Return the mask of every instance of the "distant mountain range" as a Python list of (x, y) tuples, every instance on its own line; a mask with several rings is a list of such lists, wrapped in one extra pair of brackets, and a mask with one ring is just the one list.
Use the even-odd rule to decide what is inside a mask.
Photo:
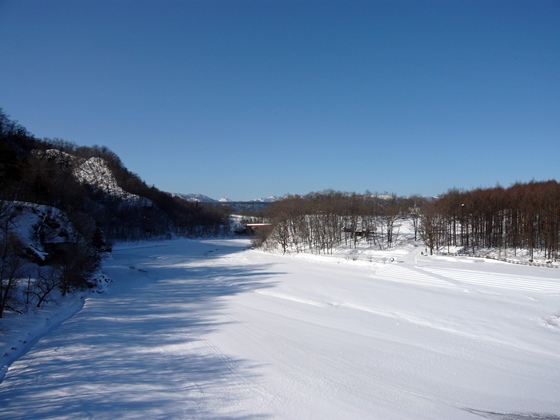
[(245, 210), (252, 211), (261, 210), (267, 207), (271, 203), (283, 199), (283, 196), (272, 196), (265, 198), (260, 198), (248, 201), (234, 201), (226, 197), (221, 198), (217, 200), (201, 194), (190, 194), (172, 193), (173, 196), (178, 197), (191, 202), (208, 203), (219, 205), (225, 205), (229, 207), (231, 211), (235, 212)]
[(284, 197), (280, 196), (272, 196), (264, 198), (258, 198), (253, 200), (245, 201), (238, 201), (232, 200), (226, 197), (221, 198), (217, 200), (202, 194), (194, 194), (192, 193), (188, 194), (176, 193), (172, 193), (173, 196), (181, 198), (185, 200), (193, 202), (210, 203), (269, 203), (280, 200)]
[(218, 201), (207, 196), (200, 194), (190, 194), (172, 193), (172, 196), (181, 198), (188, 201), (193, 202), (216, 202)]

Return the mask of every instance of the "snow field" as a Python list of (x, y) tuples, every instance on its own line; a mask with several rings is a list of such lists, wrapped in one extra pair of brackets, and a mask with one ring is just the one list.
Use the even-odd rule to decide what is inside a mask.
[(346, 260), (344, 256), (278, 255), (248, 250), (248, 240), (189, 241), (178, 240), (131, 247), (116, 247), (112, 259), (105, 262), (104, 270), (114, 281), (106, 294), (88, 296), (81, 311), (45, 336), (10, 368), (0, 388), (0, 418), (13, 418), (164, 418), (213, 419), (217, 418), (332, 419), (426, 419), (555, 418), (560, 415), (560, 283), (557, 270), (506, 264), (495, 261), (458, 257), (431, 257), (420, 255), (421, 246), (384, 254), (395, 257), (393, 264), (375, 254), (371, 262)]

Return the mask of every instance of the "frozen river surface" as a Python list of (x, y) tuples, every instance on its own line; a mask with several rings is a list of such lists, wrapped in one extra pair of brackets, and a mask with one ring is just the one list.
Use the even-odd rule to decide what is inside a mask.
[(104, 271), (114, 280), (107, 293), (88, 296), (81, 311), (47, 334), (10, 367), (0, 387), (0, 418), (5, 419), (174, 419), (560, 419), (560, 272), (556, 269), (519, 266), (481, 259), (422, 256), (417, 246), (394, 252), (395, 262), (352, 261), (339, 257), (281, 256), (246, 249), (249, 243), (243, 240), (179, 240), (116, 248), (112, 258), (104, 263)]

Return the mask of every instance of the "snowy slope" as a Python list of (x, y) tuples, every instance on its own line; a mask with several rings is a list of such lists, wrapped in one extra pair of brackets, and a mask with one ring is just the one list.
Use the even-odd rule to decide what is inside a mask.
[(113, 174), (106, 161), (98, 157), (93, 157), (89, 159), (80, 158), (56, 149), (52, 149), (44, 151), (35, 150), (34, 153), (37, 157), (50, 159), (58, 164), (72, 169), (73, 174), (80, 183), (89, 185), (96, 189), (112, 196), (117, 197), (130, 204), (149, 206), (153, 204), (150, 200), (128, 192), (119, 187)]
[(105, 271), (116, 281), (107, 295), (90, 296), (79, 313), (48, 334), (10, 368), (0, 388), (0, 418), (162, 418), (216, 419), (221, 418), (326, 419), (560, 419), (560, 286), (558, 269), (519, 266), (484, 259), (419, 255), (423, 248), (411, 244), (405, 249), (386, 252), (388, 258), (352, 261), (340, 256), (282, 256), (247, 250), (248, 240), (189, 241), (179, 240), (116, 248), (113, 259), (105, 262)]
[(119, 186), (112, 172), (105, 161), (101, 158), (93, 157), (79, 164), (74, 173), (79, 182), (90, 185), (97, 189), (115, 197), (118, 197), (131, 204), (146, 205), (152, 205), (151, 200), (139, 196), (125, 191)]
[(58, 209), (50, 206), (21, 202), (14, 202), (8, 207), (9, 215), (9, 230), (21, 240), (25, 247), (29, 256), (34, 256), (39, 260), (44, 260), (47, 254), (44, 248), (46, 243), (76, 242), (80, 237), (66, 215)]

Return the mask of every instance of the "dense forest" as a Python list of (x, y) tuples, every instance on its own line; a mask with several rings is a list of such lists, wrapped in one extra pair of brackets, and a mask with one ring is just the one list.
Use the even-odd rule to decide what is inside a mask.
[(560, 241), (560, 184), (553, 180), (544, 182), (517, 183), (508, 188), (499, 187), (469, 191), (451, 190), (422, 209), (421, 220), (422, 237), (431, 251), (443, 248), (460, 247), (467, 253), (474, 253), (481, 248), (497, 248), (507, 252), (516, 253), (518, 249), (528, 250), (532, 260), (535, 251), (540, 251), (549, 259), (557, 260)]

